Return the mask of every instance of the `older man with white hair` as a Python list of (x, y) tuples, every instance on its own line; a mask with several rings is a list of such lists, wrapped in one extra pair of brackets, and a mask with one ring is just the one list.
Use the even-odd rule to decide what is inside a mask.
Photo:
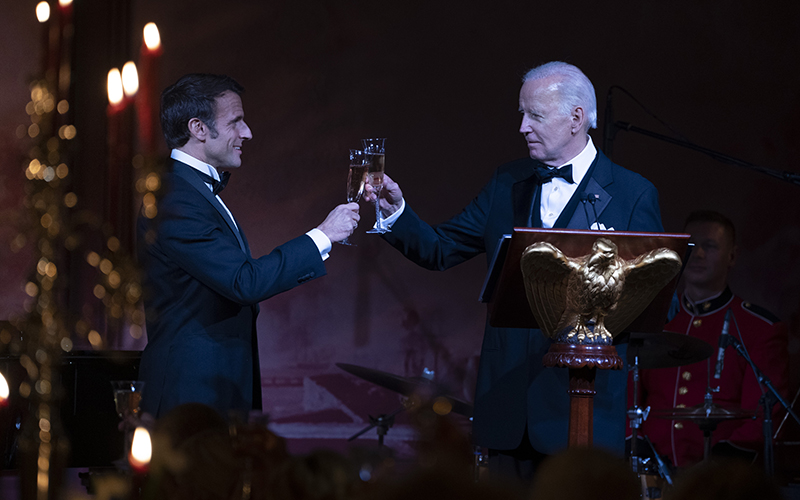
[[(502, 235), (511, 233), (514, 227), (531, 227), (663, 232), (656, 187), (641, 176), (615, 164), (597, 150), (587, 132), (596, 126), (597, 117), (595, 92), (591, 82), (575, 65), (553, 61), (532, 69), (524, 77), (519, 97), (520, 129), (529, 149), (529, 156), (500, 166), (474, 200), (459, 215), (433, 227), (420, 219), (406, 203), (399, 185), (387, 176), (381, 195), (381, 210), (392, 231), (382, 236), (411, 260), (428, 269), (445, 270), (483, 253), (491, 260)], [(489, 449), (489, 469), (498, 473), (510, 473), (529, 480), (541, 459), (567, 446), (569, 405), (567, 368), (543, 368), (542, 359), (551, 343), (539, 330), (492, 327), (486, 323), (474, 403), (473, 438), (475, 444)], [(601, 371), (597, 374), (593, 432), (595, 444), (623, 454), (626, 419), (626, 371)], [(366, 199), (375, 199), (371, 190)], [(619, 352), (625, 358), (624, 345)]]

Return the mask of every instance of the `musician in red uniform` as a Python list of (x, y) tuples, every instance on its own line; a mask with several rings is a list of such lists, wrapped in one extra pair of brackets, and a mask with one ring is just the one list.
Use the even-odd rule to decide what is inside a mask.
[[(714, 405), (758, 412), (758, 419), (737, 419), (720, 422), (712, 434), (712, 453), (754, 458), (763, 448), (762, 412), (759, 406), (762, 389), (747, 361), (731, 346), (726, 349), (720, 380), (714, 378), (717, 348), (727, 310), (733, 312), (728, 333), (744, 345), (753, 361), (772, 382), (777, 390), (785, 397), (788, 383), (787, 327), (769, 312), (734, 295), (727, 284), (727, 277), (736, 260), (735, 228), (728, 218), (711, 210), (690, 213), (685, 225), (685, 232), (690, 233), (695, 247), (683, 274), (684, 292), (679, 298), (680, 309), (664, 330), (698, 337), (714, 347), (714, 356), (708, 360), (676, 368), (641, 370), (642, 407), (650, 406), (652, 411), (686, 408), (703, 404), (707, 386), (720, 391), (712, 393)], [(667, 455), (675, 467), (682, 468), (701, 461), (704, 454), (704, 435), (695, 421), (658, 418), (651, 414), (641, 427), (641, 433), (649, 437), (659, 455)], [(780, 408), (776, 404), (773, 414)]]

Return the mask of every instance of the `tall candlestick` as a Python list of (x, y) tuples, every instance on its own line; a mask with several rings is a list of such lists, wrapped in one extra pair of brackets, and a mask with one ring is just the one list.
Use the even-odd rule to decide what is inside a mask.
[(72, 0), (59, 0), (58, 47), (56, 60), (58, 67), (57, 85), (55, 90), (57, 103), (69, 97), (69, 87), (71, 79), (71, 44), (73, 32), (72, 17)]
[(154, 155), (157, 151), (157, 145), (159, 141), (158, 113), (159, 105), (158, 89), (159, 61), (163, 51), (159, 31), (155, 23), (148, 23), (143, 29), (143, 43), (140, 50), (140, 61), (139, 66), (140, 86), (136, 104), (138, 119), (138, 136), (140, 150), (147, 155)]
[(50, 58), (50, 19), (51, 15), (49, 2), (45, 1), (40, 1), (35, 8), (37, 19), (42, 25), (42, 76), (46, 78), (46, 75)]
[(124, 96), (121, 73), (116, 67), (109, 71), (107, 81), (107, 90), (109, 103), (107, 109), (107, 136), (108, 158), (107, 173), (108, 183), (106, 191), (106, 201), (107, 219), (111, 224), (114, 231), (118, 231), (120, 216), (118, 204), (121, 187), (121, 168), (123, 141), (124, 113), (127, 103)]

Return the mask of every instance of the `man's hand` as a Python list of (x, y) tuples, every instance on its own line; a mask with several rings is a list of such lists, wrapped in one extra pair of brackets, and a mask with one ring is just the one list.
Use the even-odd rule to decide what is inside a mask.
[[(380, 207), (384, 218), (388, 217), (401, 208), (403, 196), (402, 191), (398, 183), (392, 180), (388, 175), (384, 174), (383, 185), (380, 194)], [(362, 198), (368, 202), (374, 202), (375, 196), (372, 186), (367, 183), (365, 186), (365, 192)]]
[(343, 240), (351, 234), (356, 228), (360, 219), (359, 210), (359, 205), (354, 202), (337, 206), (330, 212), (326, 218), (317, 228), (323, 232), (332, 242), (338, 242)]

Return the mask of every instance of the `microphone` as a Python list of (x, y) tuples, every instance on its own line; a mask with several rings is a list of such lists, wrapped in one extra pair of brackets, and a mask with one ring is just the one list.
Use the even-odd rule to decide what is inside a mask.
[[(585, 205), (587, 201), (590, 203), (594, 217), (594, 222), (588, 225), (591, 230), (593, 224), (597, 224), (597, 229), (600, 230), (597, 212), (595, 207), (595, 203), (599, 200), (599, 194), (583, 192), (580, 195), (580, 199), (584, 204), (584, 210), (586, 210)], [(587, 214), (587, 223), (588, 221), (588, 212)]]
[(728, 309), (725, 316), (721, 334), (719, 338), (717, 359), (715, 368), (714, 379), (720, 379), (724, 364), (724, 356), (725, 350), (729, 342), (729, 330), (732, 313), (731, 309)]
[(604, 112), (604, 134), (603, 151), (607, 157), (611, 158), (613, 153), (613, 142), (616, 131), (613, 122), (613, 102), (612, 95), (613, 85), (609, 90), (607, 95), (605, 111)]

